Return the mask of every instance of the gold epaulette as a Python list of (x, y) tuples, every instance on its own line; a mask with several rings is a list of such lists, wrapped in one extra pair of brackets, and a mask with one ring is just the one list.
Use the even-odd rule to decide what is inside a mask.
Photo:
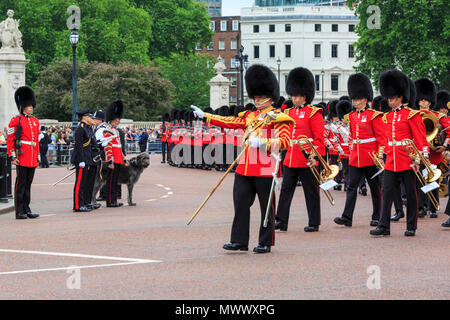
[(349, 113), (348, 113), (343, 116), (343, 120), (345, 120), (348, 124), (350, 122), (349, 115)]
[(414, 110), (407, 107), (404, 109), (406, 109), (410, 111), (409, 115), (407, 119), (409, 120), (410, 119), (416, 115), (419, 114), (421, 116), (423, 112), (419, 110)]
[(438, 120), (439, 120), (444, 117), (446, 117), (446, 115), (442, 113), (438, 112), (438, 117), (437, 115)]
[(290, 109), (291, 111), (292, 107), (290, 108), (286, 108), (283, 112), (288, 115), (289, 115)]
[(310, 114), (310, 118), (312, 118), (316, 113), (320, 111), (323, 112), (323, 109), (319, 107), (309, 106), (311, 105), (307, 106), (313, 109), (311, 113)]
[(382, 116), (385, 114), (382, 112), (373, 110), (374, 112), (372, 116), (371, 120), (373, 120), (378, 116)]
[(382, 117), (383, 122), (386, 124), (387, 124), (387, 113), (384, 113), (384, 115)]
[(288, 115), (283, 112), (282, 112), (278, 109), (272, 111), (276, 113), (276, 115), (277, 115), (275, 120), (270, 121), (276, 123), (285, 122), (289, 122), (293, 124), (295, 124), (295, 120)]
[(249, 112), (249, 110), (245, 110), (247, 111), (243, 111), (239, 113), (238, 114), (239, 119), (240, 118), (244, 118), (247, 112)]

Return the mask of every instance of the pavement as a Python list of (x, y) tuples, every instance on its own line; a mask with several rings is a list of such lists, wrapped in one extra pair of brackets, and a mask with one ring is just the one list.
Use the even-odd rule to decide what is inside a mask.
[[(252, 206), (249, 252), (229, 252), (222, 249), (222, 245), (229, 241), (233, 213), (232, 196), (233, 174), (227, 177), (189, 227), (186, 223), (224, 173), (176, 168), (160, 163), (160, 155), (152, 155), (151, 165), (142, 175), (134, 190), (135, 207), (104, 208), (88, 213), (73, 213), (72, 208), (73, 176), (54, 187), (50, 185), (68, 173), (66, 168), (37, 169), (32, 189), (32, 210), (42, 215), (37, 219), (15, 220), (14, 213), (0, 215), (0, 299), (186, 299), (215, 300), (220, 299), (245, 300), (359, 299), (367, 300), (380, 299), (447, 299), (450, 295), (450, 230), (440, 226), (448, 217), (440, 211), (438, 219), (419, 219), (416, 237), (404, 237), (405, 219), (391, 225), (391, 237), (375, 238), (370, 235), (371, 197), (358, 197), (353, 227), (349, 228), (334, 224), (333, 218), (341, 214), (345, 201), (345, 192), (331, 191), (336, 203), (333, 208), (322, 193), (321, 200), (322, 224), (318, 233), (305, 233), (302, 228), (308, 223), (302, 187), (297, 188), (292, 205), (288, 232), (276, 232), (276, 243), (270, 254), (252, 254), (252, 248), (257, 245), (260, 216), (258, 201)], [(448, 198), (441, 198), (441, 207), (445, 207)]]

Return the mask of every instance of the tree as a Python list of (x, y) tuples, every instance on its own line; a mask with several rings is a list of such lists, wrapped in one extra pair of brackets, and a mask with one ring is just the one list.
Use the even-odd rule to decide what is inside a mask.
[(202, 107), (206, 107), (210, 105), (210, 88), (207, 83), (214, 75), (213, 65), (217, 62), (216, 59), (206, 54), (198, 54), (198, 53), (187, 55), (174, 53), (168, 58), (159, 58), (155, 60), (156, 65), (161, 68), (163, 76), (169, 80), (176, 87), (172, 90), (174, 107), (181, 109), (186, 109), (192, 104)]
[[(173, 87), (171, 83), (162, 77), (160, 72), (156, 67), (139, 65), (126, 62), (121, 62), (115, 65), (94, 62), (90, 63), (83, 62), (78, 65), (79, 85), (78, 95), (79, 99), (79, 109), (106, 109), (110, 101), (119, 98), (123, 100), (125, 106), (124, 117), (142, 121), (159, 121), (162, 113), (171, 109), (170, 101), (171, 97), (170, 91)], [(36, 86), (37, 107), (36, 115), (41, 118), (49, 118), (61, 121), (70, 121), (72, 114), (72, 85), (71, 81), (72, 63), (68, 60), (63, 60), (46, 67), (40, 74)]]
[[(450, 19), (447, 0), (399, 0), (395, 1), (375, 0), (347, 0), (348, 5), (353, 8), (360, 21), (355, 30), (360, 37), (356, 44), (356, 60), (359, 64), (356, 69), (366, 74), (374, 80), (378, 79), (384, 70), (396, 68), (401, 70), (414, 80), (424, 76), (430, 79), (440, 88), (450, 88), (450, 28)], [(369, 7), (375, 5), (380, 9), (380, 28), (373, 28), (372, 23), (375, 13)]]

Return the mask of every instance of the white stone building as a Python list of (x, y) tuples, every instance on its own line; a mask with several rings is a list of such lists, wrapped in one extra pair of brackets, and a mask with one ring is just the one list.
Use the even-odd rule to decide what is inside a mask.
[(335, 99), (347, 94), (347, 79), (354, 71), (355, 61), (353, 44), (358, 40), (358, 36), (353, 31), (358, 22), (357, 18), (349, 8), (344, 6), (305, 6), (254, 7), (241, 9), (241, 24), (242, 44), (244, 48), (244, 54), (248, 54), (250, 63), (261, 63), (271, 67), (276, 76), (280, 75), (280, 85), (281, 95), (287, 98), (285, 87), (287, 76), (291, 69), (301, 66), (311, 70), (316, 80), (316, 94), (313, 103)]

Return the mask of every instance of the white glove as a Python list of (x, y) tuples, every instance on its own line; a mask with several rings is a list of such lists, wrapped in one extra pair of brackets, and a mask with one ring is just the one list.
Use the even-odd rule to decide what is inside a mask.
[(80, 162), (79, 165), (80, 168), (84, 168), (85, 166), (85, 162)]
[(260, 147), (261, 143), (260, 138), (258, 137), (251, 136), (248, 141), (249, 141), (249, 146), (253, 148), (257, 148)]
[(203, 119), (204, 115), (204, 112), (199, 108), (193, 105), (189, 106), (194, 110), (194, 114), (197, 118), (202, 119)]

